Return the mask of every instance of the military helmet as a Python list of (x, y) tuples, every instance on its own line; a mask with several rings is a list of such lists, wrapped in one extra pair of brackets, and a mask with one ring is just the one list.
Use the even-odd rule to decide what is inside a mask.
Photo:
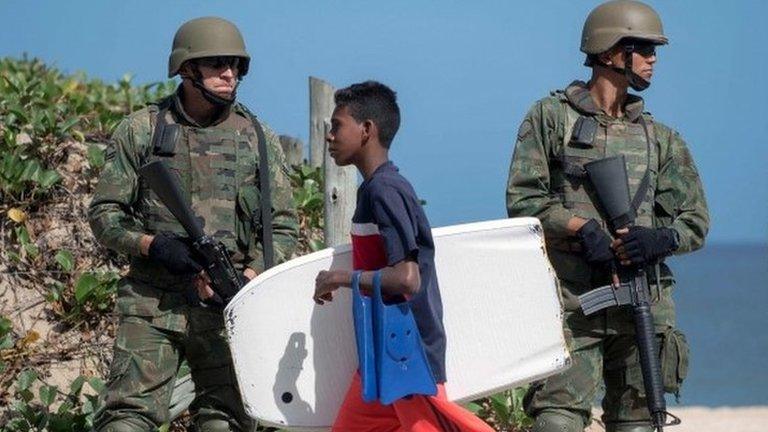
[(660, 45), (668, 44), (668, 38), (664, 35), (660, 17), (651, 7), (641, 2), (632, 0), (613, 0), (602, 4), (591, 11), (586, 20), (583, 28), (581, 42), (581, 51), (587, 54), (599, 54), (607, 51), (622, 39), (629, 38), (647, 41)]
[(169, 61), (168, 74), (169, 78), (176, 75), (184, 62), (189, 60), (207, 57), (220, 56), (235, 56), (243, 59), (239, 70), (240, 76), (247, 75), (250, 57), (246, 51), (243, 37), (237, 27), (232, 23), (224, 19), (216, 17), (202, 17), (185, 22), (178, 30), (175, 35)]

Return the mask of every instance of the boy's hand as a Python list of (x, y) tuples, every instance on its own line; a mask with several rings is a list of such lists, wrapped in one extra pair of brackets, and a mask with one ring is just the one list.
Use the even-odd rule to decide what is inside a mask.
[(317, 304), (322, 305), (327, 301), (333, 301), (333, 291), (342, 286), (348, 286), (351, 280), (351, 272), (343, 270), (334, 270), (332, 271), (321, 271), (316, 278), (315, 291), (313, 299)]

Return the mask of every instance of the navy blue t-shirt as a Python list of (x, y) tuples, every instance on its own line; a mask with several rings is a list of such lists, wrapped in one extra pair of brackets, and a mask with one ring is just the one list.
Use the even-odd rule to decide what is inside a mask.
[(446, 382), (445, 365), (446, 338), (442, 318), (442, 305), (434, 262), (434, 244), (429, 223), (412, 187), (392, 162), (386, 162), (378, 168), (370, 178), (363, 182), (358, 191), (357, 206), (352, 222), (353, 266), (356, 270), (377, 270), (387, 266), (392, 266), (408, 258), (417, 261), (420, 270), (421, 286), (419, 292), (409, 300), (435, 380), (439, 383)]

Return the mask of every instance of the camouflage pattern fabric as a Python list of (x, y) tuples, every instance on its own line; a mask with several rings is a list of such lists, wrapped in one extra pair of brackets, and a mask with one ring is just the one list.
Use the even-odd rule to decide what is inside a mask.
[[(153, 155), (151, 140), (156, 106), (129, 115), (116, 129), (107, 154), (107, 160), (89, 209), (89, 221), (96, 238), (107, 247), (130, 256), (131, 263), (128, 275), (121, 280), (116, 307), (120, 322), (107, 390), (101, 395), (103, 403), (96, 418), (97, 430), (152, 430), (168, 421), (168, 402), (179, 362), (185, 357), (191, 368), (197, 396), (190, 409), (200, 430), (249, 430), (253, 424), (244, 414), (232, 369), (221, 313), (188, 305), (189, 294), (194, 294), (190, 276), (175, 276), (140, 254), (139, 241), (142, 235), (165, 231), (185, 235), (182, 227), (136, 174), (137, 169), (152, 160), (163, 159), (178, 174), (193, 210), (202, 219), (205, 231), (225, 244), (237, 268), (251, 267), (258, 272), (263, 270), (259, 218), (259, 160), (256, 134), (248, 114), (237, 103), (207, 127), (199, 126), (184, 111), (177, 94), (157, 104), (168, 108), (167, 121), (181, 126), (183, 132), (172, 156)], [(295, 249), (298, 233), (295, 209), (283, 154), (276, 134), (262, 123), (268, 143), (275, 257), (278, 263), (289, 259)]]
[[(610, 117), (597, 107), (583, 82), (576, 81), (566, 88), (536, 102), (520, 126), (510, 169), (506, 194), (508, 215), (512, 217), (533, 216), (540, 219), (544, 228), (549, 257), (558, 276), (563, 296), (564, 324), (574, 356), (574, 367), (531, 388), (527, 408), (532, 415), (547, 410), (567, 409), (588, 417), (590, 405), (602, 380), (606, 384), (605, 421), (649, 420), (642, 389), (632, 391), (634, 384), (627, 377), (639, 372), (631, 311), (627, 308), (612, 308), (588, 318), (580, 311), (577, 296), (611, 281), (609, 273), (591, 268), (581, 254), (577, 239), (566, 231), (567, 222), (571, 217), (594, 218), (607, 230), (606, 221), (591, 200), (591, 186), (587, 180), (566, 169), (569, 164), (577, 167), (589, 161), (620, 154), (625, 154), (631, 194), (636, 192), (647, 167), (649, 171), (649, 187), (639, 207), (636, 223), (641, 226), (674, 228), (679, 237), (678, 255), (702, 247), (709, 225), (709, 215), (699, 175), (685, 143), (679, 135), (644, 112), (642, 99), (633, 95), (628, 96), (622, 119)], [(653, 312), (657, 333), (664, 334), (675, 326), (673, 297), (674, 277), (664, 262), (648, 269)], [(571, 131), (580, 116), (593, 118), (597, 123), (597, 131), (591, 147), (571, 142)], [(622, 380), (610, 379), (608, 375), (623, 376)]]
[(127, 277), (120, 280), (117, 311), (120, 316), (120, 324), (114, 346), (114, 358), (111, 365), (106, 391), (100, 395), (99, 409), (94, 422), (94, 430), (114, 432), (152, 430), (171, 421), (168, 408), (178, 368), (182, 357), (186, 358), (191, 371), (197, 396), (190, 407), (194, 422), (201, 431), (253, 430), (254, 422), (245, 414), (237, 386), (221, 312), (188, 305), (184, 284), (168, 287), (159, 287)]

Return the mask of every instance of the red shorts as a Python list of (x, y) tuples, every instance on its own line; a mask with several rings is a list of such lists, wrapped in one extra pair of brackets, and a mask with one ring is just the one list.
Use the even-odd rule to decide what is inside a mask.
[(362, 400), (361, 389), (361, 378), (356, 372), (331, 430), (335, 432), (494, 432), (490, 426), (459, 405), (447, 400), (443, 384), (438, 385), (438, 394), (434, 396), (416, 395), (401, 399), (388, 406), (377, 402), (367, 403)]

